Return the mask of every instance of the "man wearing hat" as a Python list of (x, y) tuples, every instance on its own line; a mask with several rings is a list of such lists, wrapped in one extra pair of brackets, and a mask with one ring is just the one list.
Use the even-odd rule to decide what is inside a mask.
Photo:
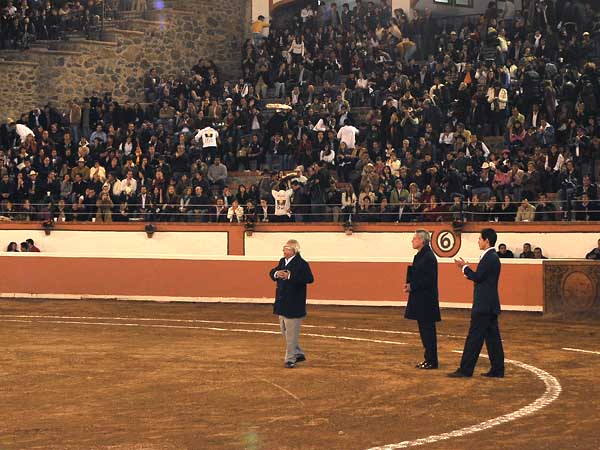
[(80, 157), (77, 162), (77, 166), (72, 169), (71, 173), (71, 177), (73, 180), (78, 173), (81, 176), (84, 181), (88, 181), (89, 179), (90, 174), (90, 170), (85, 164), (85, 159), (82, 157)]
[(31, 170), (28, 175), (28, 179), (25, 182), (25, 186), (27, 191), (29, 195), (29, 199), (30, 199), (32, 203), (37, 203), (43, 196), (43, 188), (42, 184), (38, 178), (36, 170)]
[(300, 165), (294, 169), (295, 174), (296, 172), (296, 177), (292, 179), (292, 182), (296, 181), (297, 182), (302, 185), (306, 184), (307, 180), (308, 180), (306, 176), (303, 175), (304, 170), (304, 166)]

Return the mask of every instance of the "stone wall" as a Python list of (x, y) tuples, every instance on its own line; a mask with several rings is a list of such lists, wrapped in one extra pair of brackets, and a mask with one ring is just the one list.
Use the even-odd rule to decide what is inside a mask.
[(38, 89), (39, 67), (38, 63), (17, 61), (15, 62), (0, 60), (0, 94), (0, 123), (4, 123), (9, 116), (16, 120), (22, 112), (28, 112), (33, 106), (37, 104)]
[(143, 75), (152, 67), (156, 67), (162, 77), (178, 74), (181, 69), (189, 69), (201, 58), (210, 58), (221, 68), (224, 79), (236, 79), (240, 72), (241, 45), (248, 35), (250, 9), (248, 0), (198, 0), (186, 3), (188, 10), (191, 3), (197, 11), (210, 11), (210, 15), (178, 9), (167, 9), (149, 12), (149, 20), (133, 20), (119, 24), (119, 28), (109, 29), (105, 35), (106, 41), (91, 41), (83, 39), (49, 43), (50, 48), (36, 48), (23, 52), (6, 52), (0, 55), (8, 61), (0, 63), (0, 78), (9, 81), (0, 87), (0, 123), (5, 121), (7, 115), (14, 117), (50, 101), (59, 108), (63, 108), (67, 100), (89, 96), (93, 92), (111, 92), (116, 100), (143, 101)]

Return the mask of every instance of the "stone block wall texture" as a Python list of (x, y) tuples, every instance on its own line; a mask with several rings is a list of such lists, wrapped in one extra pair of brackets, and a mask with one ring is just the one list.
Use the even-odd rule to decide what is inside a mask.
[(17, 120), (23, 112), (23, 105), (34, 105), (37, 101), (39, 70), (39, 66), (37, 63), (23, 62), (9, 62), (0, 60), (0, 78), (2, 81), (0, 84), (0, 123), (5, 122), (9, 116)]
[(174, 9), (169, 8), (159, 11), (150, 11), (149, 20), (132, 20), (120, 25), (118, 29), (108, 29), (105, 36), (106, 41), (91, 41), (80, 39), (51, 44), (51, 49), (36, 48), (23, 52), (10, 52), (0, 55), (6, 61), (0, 61), (0, 78), (5, 81), (0, 88), (0, 123), (5, 121), (7, 116), (15, 118), (37, 106), (50, 102), (62, 109), (68, 100), (88, 96), (95, 92), (112, 92), (114, 99), (121, 102), (128, 100), (134, 102), (143, 100), (143, 77), (151, 67), (156, 67), (161, 77), (176, 76), (182, 68), (188, 70), (201, 58), (210, 58), (220, 67), (224, 79), (236, 79), (240, 72), (241, 45), (248, 34), (250, 19), (249, 0), (198, 0), (190, 2), (173, 3)]

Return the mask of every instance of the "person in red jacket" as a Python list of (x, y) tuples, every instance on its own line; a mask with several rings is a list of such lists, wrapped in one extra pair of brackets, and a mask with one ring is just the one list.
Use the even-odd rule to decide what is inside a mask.
[(25, 241), (29, 244), (29, 248), (28, 251), (31, 252), (40, 252), (40, 250), (39, 248), (35, 246), (33, 239), (30, 238)]

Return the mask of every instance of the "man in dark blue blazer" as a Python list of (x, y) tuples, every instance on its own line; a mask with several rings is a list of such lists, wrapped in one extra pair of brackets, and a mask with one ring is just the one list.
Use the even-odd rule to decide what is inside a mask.
[(413, 260), (413, 264), (409, 268), (406, 284), (404, 290), (409, 293), (409, 296), (405, 313), (405, 318), (418, 321), (418, 327), (424, 350), (424, 361), (418, 364), (417, 368), (426, 370), (437, 369), (438, 365), (436, 323), (441, 320), (438, 295), (438, 273), (437, 260), (430, 246), (430, 234), (425, 230), (419, 229), (415, 233), (412, 240), (412, 247), (418, 251)]
[(465, 344), (461, 361), (460, 368), (447, 376), (456, 378), (472, 376), (477, 361), (484, 341), (485, 341), (491, 365), (490, 371), (482, 375), (487, 377), (498, 378), (504, 377), (504, 352), (498, 324), (498, 316), (501, 312), (498, 290), (498, 285), (501, 268), (500, 260), (494, 248), (498, 237), (494, 229), (486, 228), (481, 231), (478, 242), (479, 248), (483, 251), (476, 271), (471, 270), (462, 258), (455, 260), (456, 265), (462, 270), (466, 278), (474, 282), (474, 295), (469, 332)]
[(284, 257), (280, 259), (279, 264), (270, 271), (270, 276), (277, 284), (273, 313), (279, 316), (281, 330), (286, 342), (286, 350), (284, 366), (288, 368), (294, 368), (298, 362), (306, 361), (306, 357), (298, 342), (302, 320), (306, 315), (306, 302), (307, 284), (313, 283), (314, 278), (309, 265), (300, 255), (300, 246), (296, 240), (288, 240), (283, 249)]

